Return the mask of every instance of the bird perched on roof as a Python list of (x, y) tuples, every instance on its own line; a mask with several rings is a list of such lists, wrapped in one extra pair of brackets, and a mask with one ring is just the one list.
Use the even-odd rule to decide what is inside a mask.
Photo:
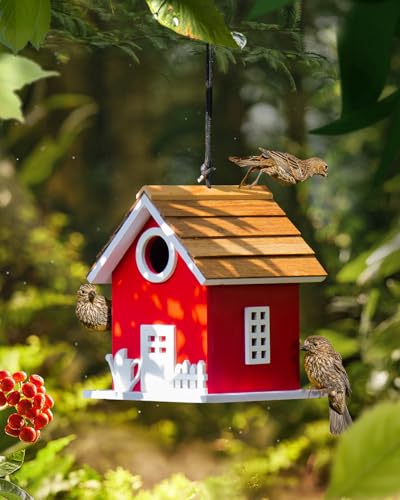
[(350, 383), (346, 371), (343, 366), (341, 355), (335, 351), (331, 343), (324, 336), (310, 336), (305, 339), (304, 343), (300, 348), (306, 352), (304, 363), (304, 367), (310, 383), (316, 388), (322, 390), (327, 393), (329, 402), (330, 430), (332, 434), (340, 434), (353, 422), (346, 405), (346, 397), (350, 397), (351, 393)]
[(253, 171), (260, 172), (254, 182), (249, 185), (252, 187), (258, 183), (260, 176), (264, 173), (269, 175), (277, 180), (281, 183), (288, 185), (304, 181), (314, 175), (320, 175), (324, 177), (328, 175), (328, 167), (325, 161), (319, 158), (315, 157), (303, 160), (296, 157), (292, 154), (268, 150), (260, 147), (261, 155), (245, 157), (241, 158), (232, 156), (227, 159), (241, 167), (249, 167), (239, 186), (245, 185), (248, 178)]
[(103, 331), (110, 330), (111, 326), (111, 301), (102, 295), (97, 294), (96, 287), (91, 284), (82, 284), (77, 292), (77, 302), (75, 312), (78, 319), (82, 324), (86, 328), (97, 331)]

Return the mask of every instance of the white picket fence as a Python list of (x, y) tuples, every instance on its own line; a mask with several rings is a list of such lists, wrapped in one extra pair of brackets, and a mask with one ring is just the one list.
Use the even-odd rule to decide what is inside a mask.
[(182, 363), (176, 364), (175, 369), (174, 379), (173, 381), (174, 389), (183, 390), (194, 390), (203, 392), (207, 392), (207, 379), (206, 366), (205, 362), (201, 360), (196, 364), (191, 364), (187, 359)]

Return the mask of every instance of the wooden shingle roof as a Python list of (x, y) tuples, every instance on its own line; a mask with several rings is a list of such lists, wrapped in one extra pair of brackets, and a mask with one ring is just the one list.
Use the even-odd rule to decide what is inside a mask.
[(232, 186), (216, 186), (210, 189), (204, 186), (144, 186), (137, 196), (139, 200), (144, 194), (149, 198), (159, 212), (162, 218), (173, 231), (207, 282), (215, 282), (229, 280), (271, 278), (305, 281), (322, 281), (326, 276), (326, 272), (316, 258), (314, 252), (301, 236), (299, 230), (293, 225), (284, 212), (274, 200), (272, 194), (266, 187), (258, 186), (251, 189)]
[(101, 252), (88, 275), (88, 282), (102, 284), (111, 282), (112, 273), (149, 218), (152, 216), (201, 284), (212, 285), (224, 284), (271, 283), (322, 281), (327, 275), (318, 261), (313, 251), (301, 236), (299, 230), (293, 225), (284, 212), (274, 200), (271, 192), (266, 187), (240, 188), (233, 186), (216, 186), (210, 189), (204, 186), (144, 186), (137, 195), (137, 200)]

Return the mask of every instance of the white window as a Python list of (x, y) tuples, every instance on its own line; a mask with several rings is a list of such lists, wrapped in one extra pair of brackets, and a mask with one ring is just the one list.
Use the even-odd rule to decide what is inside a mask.
[(149, 281), (155, 283), (160, 283), (166, 281), (174, 272), (176, 264), (176, 254), (174, 246), (166, 237), (160, 228), (154, 227), (143, 232), (137, 243), (136, 250), (136, 260), (138, 268), (142, 275)]
[(270, 315), (268, 306), (261, 306), (259, 307), (245, 307), (244, 313), (245, 333), (245, 363), (249, 365), (258, 364), (270, 364)]

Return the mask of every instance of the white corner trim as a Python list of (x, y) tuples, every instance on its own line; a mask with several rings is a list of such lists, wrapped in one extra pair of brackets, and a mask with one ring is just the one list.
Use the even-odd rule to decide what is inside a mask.
[[(167, 281), (173, 273), (176, 267), (177, 259), (175, 248), (170, 238), (167, 240), (163, 231), (160, 227), (152, 227), (143, 232), (138, 241), (136, 247), (136, 263), (140, 272), (144, 278), (153, 283), (159, 283)], [(155, 237), (159, 237), (163, 239), (168, 249), (168, 261), (164, 270), (158, 273), (154, 272), (149, 266), (146, 259), (146, 250), (148, 242)]]
[(310, 399), (325, 397), (326, 395), (321, 391), (313, 389), (299, 389), (293, 390), (253, 392), (202, 394), (195, 391), (168, 391), (145, 393), (133, 391), (127, 392), (121, 392), (113, 390), (90, 390), (84, 391), (84, 397), (92, 399), (113, 400), (148, 401), (159, 402), (194, 403), (226, 403), (260, 401), (287, 400)]
[(325, 280), (327, 276), (317, 276), (315, 277), (276, 277), (254, 278), (233, 278), (231, 279), (227, 278), (205, 279), (204, 285), (210, 286), (229, 285), (245, 285), (268, 284), (276, 284), (295, 283), (300, 284), (304, 283), (321, 282)]
[(205, 278), (193, 261), (185, 248), (177, 237), (172, 229), (164, 220), (155, 206), (146, 194), (143, 194), (134, 207), (131, 212), (102, 253), (86, 278), (90, 283), (101, 284), (111, 283), (112, 277), (112, 273), (144, 225), (151, 216), (160, 227), (167, 242), (172, 244), (202, 286), (205, 282)]

